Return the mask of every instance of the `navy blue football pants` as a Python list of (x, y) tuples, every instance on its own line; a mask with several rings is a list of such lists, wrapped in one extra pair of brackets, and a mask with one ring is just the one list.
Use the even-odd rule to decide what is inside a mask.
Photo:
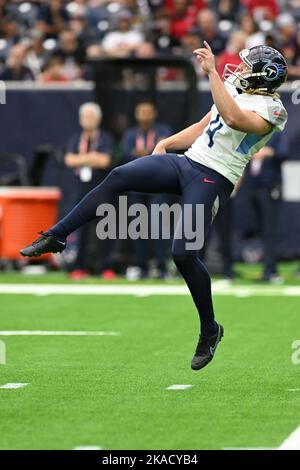
[[(48, 231), (63, 240), (72, 232), (82, 225), (95, 218), (97, 208), (100, 204), (117, 202), (118, 196), (127, 191), (133, 191), (147, 193), (168, 193), (182, 195), (182, 214), (186, 207), (192, 208), (192, 217), (197, 204), (204, 204), (204, 231), (206, 236), (213, 219), (213, 212), (223, 205), (233, 189), (233, 184), (220, 174), (194, 161), (183, 155), (171, 154), (153, 155), (137, 159), (127, 164), (114, 168), (102, 183), (97, 186), (91, 191), (72, 209), (70, 213)], [(216, 331), (211, 292), (211, 281), (209, 273), (197, 255), (198, 251), (187, 249), (190, 239), (186, 240), (182, 229), (182, 237), (173, 240), (172, 253), (175, 264), (185, 280), (190, 291), (200, 316), (201, 332), (202, 336), (212, 336)], [(196, 215), (191, 222), (195, 230)]]

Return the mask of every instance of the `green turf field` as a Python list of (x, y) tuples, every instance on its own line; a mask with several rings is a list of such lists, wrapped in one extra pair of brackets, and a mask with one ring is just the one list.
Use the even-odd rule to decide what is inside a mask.
[[(29, 383), (26, 387), (18, 389), (0, 389), (0, 449), (72, 449), (78, 446), (98, 446), (104, 449), (221, 449), (231, 447), (266, 447), (277, 448), (300, 424), (300, 364), (292, 364), (292, 343), (300, 337), (300, 302), (299, 289), (293, 292), (285, 290), (288, 285), (300, 286), (300, 282), (292, 279), (290, 268), (284, 268), (286, 283), (279, 287), (258, 286), (250, 281), (257, 273), (252, 267), (243, 281), (235, 281), (235, 293), (218, 292), (215, 298), (216, 317), (225, 325), (225, 336), (218, 349), (214, 361), (200, 372), (190, 370), (190, 360), (197, 340), (198, 320), (190, 297), (186, 295), (106, 294), (46, 294), (42, 291), (34, 294), (1, 293), (0, 340), (4, 341), (6, 349), (6, 365), (0, 364), (0, 387), (8, 383)], [(64, 285), (65, 276), (52, 274), (38, 278), (12, 274), (0, 276), (0, 287), (7, 283), (11, 285)], [(4, 336), (3, 332), (22, 331), (99, 331), (117, 333), (109, 336)], [(191, 388), (184, 390), (165, 390), (172, 384), (190, 384)], [(93, 280), (75, 284), (79, 288), (89, 285), (104, 286), (102, 282)], [(252, 288), (251, 294), (238, 289), (245, 285)], [(163, 284), (181, 287), (179, 281)]]

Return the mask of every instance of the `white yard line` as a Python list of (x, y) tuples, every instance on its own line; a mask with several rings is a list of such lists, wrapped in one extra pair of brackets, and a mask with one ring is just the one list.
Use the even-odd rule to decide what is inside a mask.
[(295, 431), (292, 432), (283, 442), (278, 448), (278, 450), (300, 450), (300, 426), (298, 426)]
[(188, 389), (192, 387), (192, 385), (188, 384), (174, 384), (169, 386), (165, 389), (168, 390), (184, 390)]
[[(22, 294), (45, 295), (53, 294), (64, 295), (131, 295), (140, 297), (152, 295), (190, 295), (186, 285), (120, 285), (116, 284), (104, 285), (44, 284), (0, 284), (0, 294)], [(243, 286), (231, 285), (227, 283), (217, 281), (213, 283), (213, 295), (221, 295), (242, 297), (253, 296), (300, 296), (300, 286)]]
[(0, 386), (0, 389), (18, 389), (26, 387), (30, 383), (7, 383), (7, 384)]
[(189, 292), (185, 285), (172, 286), (164, 285), (116, 285), (118, 284), (103, 285), (53, 284), (0, 284), (0, 294), (32, 294), (39, 295), (43, 294), (84, 295), (132, 295), (136, 296), (151, 295), (187, 295)]
[(6, 331), (0, 331), (0, 336), (119, 336), (120, 334), (119, 332), (107, 331), (52, 331), (30, 330), (16, 330), (14, 331), (8, 330)]

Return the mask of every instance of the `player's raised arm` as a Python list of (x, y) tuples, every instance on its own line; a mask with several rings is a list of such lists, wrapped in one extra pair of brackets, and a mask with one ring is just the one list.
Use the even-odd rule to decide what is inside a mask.
[(191, 146), (196, 139), (202, 134), (205, 128), (208, 124), (211, 116), (211, 112), (208, 112), (200, 121), (165, 139), (161, 140), (156, 146), (152, 153), (155, 154), (163, 154), (167, 152), (167, 150), (173, 150), (186, 149)]
[(226, 124), (233, 129), (249, 133), (253, 133), (259, 135), (263, 135), (271, 131), (272, 125), (253, 111), (245, 110), (241, 109), (226, 89), (223, 82), (218, 73), (215, 66), (215, 58), (211, 49), (207, 42), (205, 40), (204, 43), (205, 47), (197, 49), (194, 52), (199, 60), (203, 70), (207, 73), (210, 82), (213, 99), (220, 115)]

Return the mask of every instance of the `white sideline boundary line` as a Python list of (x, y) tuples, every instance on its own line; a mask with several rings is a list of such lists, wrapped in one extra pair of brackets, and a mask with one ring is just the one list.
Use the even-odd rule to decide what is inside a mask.
[(283, 442), (278, 448), (278, 450), (300, 450), (300, 426), (298, 426)]
[(0, 386), (0, 389), (18, 389), (26, 387), (30, 383), (7, 383), (7, 384)]
[(282, 443), (278, 448), (262, 447), (224, 447), (223, 450), (300, 450), (300, 424)]
[[(116, 284), (104, 285), (89, 285), (55, 284), (0, 284), (0, 294), (31, 294), (40, 296), (53, 294), (58, 295), (131, 295), (140, 297), (154, 295), (190, 295), (188, 289), (185, 285), (120, 285)], [(213, 282), (213, 294), (218, 295), (244, 297), (251, 296), (300, 296), (300, 286), (235, 286), (219, 281)]]
[(6, 331), (0, 331), (0, 336), (119, 336), (120, 334), (119, 332), (107, 331), (109, 332), (101, 331), (52, 331), (30, 330), (16, 330), (14, 331), (8, 330)]

